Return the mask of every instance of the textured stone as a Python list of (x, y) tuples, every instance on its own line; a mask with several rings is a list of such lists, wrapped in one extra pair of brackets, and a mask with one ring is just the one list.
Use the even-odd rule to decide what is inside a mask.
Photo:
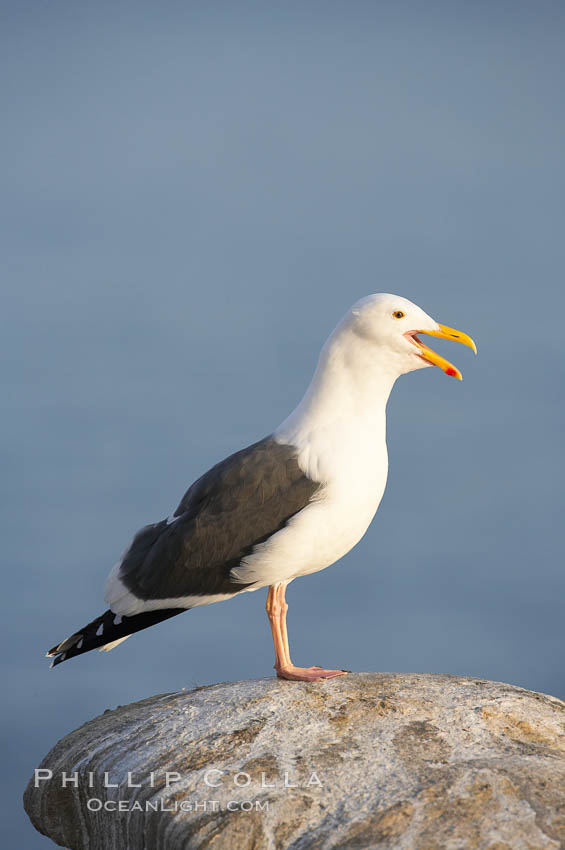
[[(105, 713), (59, 741), (40, 766), (53, 772), (53, 779), (35, 784), (32, 778), (24, 796), (26, 811), (36, 828), (70, 850), (275, 850), (394, 848), (398, 850), (551, 850), (565, 847), (565, 703), (553, 697), (483, 680), (436, 675), (352, 674), (339, 679), (315, 683), (296, 683), (270, 679), (225, 684), (157, 696)], [(121, 799), (124, 812), (90, 810), (101, 804), (116, 805)], [(62, 771), (78, 783), (62, 785)], [(104, 773), (108, 781), (120, 787), (104, 787)]]

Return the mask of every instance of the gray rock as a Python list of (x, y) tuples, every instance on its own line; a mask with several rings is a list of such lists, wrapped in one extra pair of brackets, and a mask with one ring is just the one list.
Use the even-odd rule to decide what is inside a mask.
[[(27, 813), (37, 829), (70, 850), (157, 850), (306, 848), (433, 850), (484, 848), (490, 850), (537, 850), (565, 847), (565, 703), (557, 699), (504, 684), (445, 675), (353, 674), (339, 679), (316, 683), (294, 683), (270, 679), (224, 684), (157, 696), (105, 713), (59, 741), (40, 766), (53, 772), (53, 779), (29, 783), (24, 799)], [(63, 787), (63, 770), (72, 782)]]

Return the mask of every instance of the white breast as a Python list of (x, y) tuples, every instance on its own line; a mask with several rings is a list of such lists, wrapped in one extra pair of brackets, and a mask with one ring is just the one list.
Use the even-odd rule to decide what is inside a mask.
[(346, 316), (330, 337), (322, 350), (314, 376), (302, 401), (274, 433), (275, 439), (296, 448), (300, 467), (310, 479), (321, 483), (320, 491), (313, 502), (293, 517), (284, 528), (255, 549), (231, 574), (234, 578), (243, 582), (257, 582), (257, 586), (280, 582), (323, 569), (342, 557), (361, 539), (377, 510), (385, 488), (388, 468), (386, 441), (386, 403), (397, 374), (384, 367), (372, 346), (363, 335), (356, 332), (352, 316)]
[(375, 514), (385, 489), (388, 466), (386, 445), (383, 428), (364, 429), (357, 427), (354, 435), (330, 433), (311, 435), (299, 449), (298, 458), (299, 465), (310, 478), (321, 482), (320, 492), (313, 502), (289, 521), (287, 526), (255, 549), (232, 574), (237, 581), (256, 582), (261, 586), (285, 581), (326, 568), (342, 557), (362, 538)]

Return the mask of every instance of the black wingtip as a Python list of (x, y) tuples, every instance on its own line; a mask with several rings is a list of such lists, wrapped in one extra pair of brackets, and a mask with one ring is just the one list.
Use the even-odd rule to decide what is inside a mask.
[(106, 645), (125, 638), (132, 634), (185, 611), (185, 607), (172, 609), (159, 609), (131, 616), (123, 616), (117, 615), (110, 609), (77, 632), (48, 651), (46, 656), (53, 659), (51, 667), (95, 649), (100, 649)]
[(66, 660), (66, 652), (62, 652), (55, 656), (51, 662), (50, 666), (49, 664), (49, 669), (53, 669), (52, 668)]

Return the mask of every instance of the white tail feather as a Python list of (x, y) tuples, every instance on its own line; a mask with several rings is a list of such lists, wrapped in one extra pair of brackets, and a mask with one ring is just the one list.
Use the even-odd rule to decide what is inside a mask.
[(100, 652), (101, 650), (106, 652), (111, 650), (131, 636), (132, 635), (127, 635), (112, 642), (106, 644), (98, 648)]

